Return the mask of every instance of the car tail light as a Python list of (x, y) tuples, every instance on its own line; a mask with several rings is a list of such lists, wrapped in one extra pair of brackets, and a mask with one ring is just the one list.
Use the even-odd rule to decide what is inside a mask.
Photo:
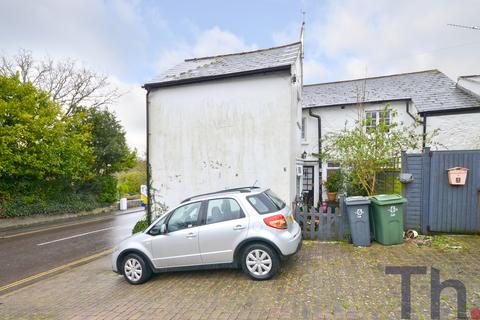
[(277, 229), (287, 229), (287, 222), (285, 218), (282, 214), (277, 214), (279, 215), (276, 215), (269, 217), (263, 219), (266, 225)]

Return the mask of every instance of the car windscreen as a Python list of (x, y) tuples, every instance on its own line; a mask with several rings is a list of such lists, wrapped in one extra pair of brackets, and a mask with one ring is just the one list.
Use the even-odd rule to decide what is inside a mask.
[(276, 196), (274, 195), (276, 200), (274, 201), (267, 193), (269, 191), (246, 197), (249, 202), (255, 209), (259, 214), (266, 214), (275, 212), (280, 210), (285, 207), (285, 203)]

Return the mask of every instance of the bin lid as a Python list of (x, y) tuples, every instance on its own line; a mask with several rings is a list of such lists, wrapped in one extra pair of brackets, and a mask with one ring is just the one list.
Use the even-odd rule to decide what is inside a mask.
[(348, 197), (345, 199), (345, 203), (347, 206), (352, 205), (357, 205), (370, 204), (371, 200), (367, 197), (361, 196), (350, 196), (352, 197)]
[(407, 202), (407, 199), (403, 198), (401, 195), (395, 194), (380, 194), (382, 195), (371, 196), (370, 199), (373, 203), (379, 205), (400, 204)]

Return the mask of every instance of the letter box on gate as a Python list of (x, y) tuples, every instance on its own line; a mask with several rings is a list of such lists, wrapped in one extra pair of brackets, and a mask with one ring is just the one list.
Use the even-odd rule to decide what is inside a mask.
[(448, 169), (448, 180), (450, 185), (465, 185), (466, 181), (467, 174), (469, 169), (461, 167), (454, 167)]

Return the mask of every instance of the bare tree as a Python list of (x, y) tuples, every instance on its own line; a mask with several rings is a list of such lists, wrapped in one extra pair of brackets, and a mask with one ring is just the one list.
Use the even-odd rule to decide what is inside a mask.
[(78, 67), (76, 61), (71, 59), (67, 59), (62, 61), (55, 61), (51, 58), (47, 57), (42, 60), (35, 60), (31, 52), (23, 49), (12, 57), (4, 56), (0, 57), (0, 75), (5, 76), (12, 76), (18, 74), (20, 81), (24, 82), (29, 82), (48, 93), (52, 100), (63, 106), (66, 117), (73, 112), (80, 106), (95, 107), (105, 106), (114, 102), (119, 98), (120, 94), (117, 88), (112, 86), (108, 80), (107, 76), (95, 72), (82, 67)]

